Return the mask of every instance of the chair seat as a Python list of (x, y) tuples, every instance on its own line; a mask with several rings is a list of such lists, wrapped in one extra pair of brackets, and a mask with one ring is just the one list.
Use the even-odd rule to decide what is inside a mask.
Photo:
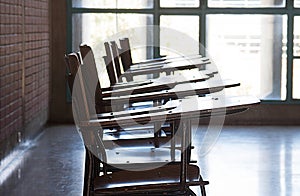
[[(104, 131), (103, 140), (115, 140), (124, 139), (143, 138), (152, 138), (155, 132), (155, 126), (153, 125), (138, 125), (136, 126), (131, 126), (123, 128), (122, 127), (109, 129), (105, 129)], [(171, 134), (171, 127), (170, 123), (165, 123), (163, 124), (159, 124), (159, 127), (156, 129), (159, 129), (160, 133), (160, 137), (165, 137)]]
[[(139, 170), (140, 166), (144, 170), (144, 164), (149, 165), (158, 164), (162, 165), (162, 164), (174, 161), (180, 161), (181, 157), (181, 151), (178, 149), (171, 149), (169, 145), (165, 146), (162, 145), (158, 148), (153, 147), (149, 146), (143, 147), (118, 147), (111, 149), (106, 149), (106, 153), (107, 157), (106, 163), (114, 167), (120, 167), (123, 169)], [(171, 151), (175, 152), (172, 158)]]
[(166, 145), (170, 146), (171, 136), (161, 137), (156, 138), (152, 136), (153, 137), (145, 138), (138, 138), (134, 137), (127, 139), (123, 139), (109, 140), (103, 141), (104, 144), (107, 149), (112, 149), (116, 147), (154, 147), (158, 148), (159, 146)]
[[(144, 171), (125, 171), (113, 172), (112, 174), (96, 177), (94, 181), (94, 190), (97, 195), (132, 195), (140, 193), (161, 192), (159, 193), (177, 191), (181, 189), (180, 182), (180, 164), (170, 164), (158, 168)], [(208, 184), (208, 181), (202, 181), (200, 175), (199, 167), (195, 165), (188, 165), (187, 171), (187, 184), (194, 185), (201, 185)]]
[(135, 126), (128, 128), (119, 130), (115, 129), (108, 129), (104, 131), (103, 137), (103, 141), (105, 145), (105, 147), (109, 149), (114, 148), (117, 146), (127, 147), (142, 146), (146, 146), (163, 145), (171, 142), (172, 137), (170, 131), (170, 125), (166, 124), (165, 124), (161, 126), (162, 128), (158, 133), (157, 131), (158, 136), (155, 136), (154, 126)]
[[(130, 130), (123, 129), (120, 131), (112, 130), (114, 131), (108, 131), (103, 135), (103, 139), (104, 141), (108, 140), (112, 141), (115, 140), (119, 140), (136, 139), (149, 138), (153, 138), (154, 134), (154, 132), (153, 128), (151, 129), (138, 129), (139, 128), (138, 126), (136, 130), (133, 130), (134, 128)], [(161, 136), (162, 137), (166, 137), (166, 134), (163, 130)]]

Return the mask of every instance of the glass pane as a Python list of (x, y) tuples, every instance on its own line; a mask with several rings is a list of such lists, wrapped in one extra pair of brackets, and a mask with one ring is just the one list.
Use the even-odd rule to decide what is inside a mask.
[(285, 0), (208, 0), (208, 6), (211, 7), (284, 7), (285, 5)]
[(296, 7), (300, 7), (300, 0), (295, 0), (294, 3), (295, 8)]
[(199, 7), (200, 3), (199, 4), (199, 0), (161, 0), (160, 3), (160, 7)]
[(296, 99), (300, 99), (300, 76), (299, 78), (300, 74), (300, 59), (296, 59), (294, 60), (293, 71), (293, 98)]
[(236, 89), (235, 93), (242, 95), (248, 94), (255, 95), (261, 99), (272, 100), (286, 100), (286, 39), (287, 17), (280, 15), (209, 15), (207, 25), (207, 43), (208, 51), (212, 58), (215, 62), (223, 78), (230, 78), (241, 82), (241, 86)]
[(166, 16), (165, 15), (160, 17), (160, 22), (161, 26), (160, 33), (160, 48), (161, 46), (160, 55), (166, 55), (175, 56), (179, 54), (199, 54), (199, 16), (176, 16), (178, 15)]
[(153, 0), (72, 0), (72, 5), (73, 7), (92, 8), (110, 8), (129, 9), (150, 8), (154, 7), (153, 6)]
[[(78, 51), (80, 43), (85, 43), (91, 46), (94, 52), (97, 65), (102, 86), (109, 86), (108, 77), (106, 73), (105, 65), (104, 61), (102, 57), (106, 55), (104, 47), (104, 41), (110, 41), (115, 40), (119, 44), (118, 38), (128, 37), (131, 42), (131, 48), (133, 48), (132, 55), (134, 60), (146, 59), (147, 53), (147, 47), (145, 47), (150, 40), (146, 37), (153, 37), (150, 31), (145, 31), (143, 27), (148, 25), (152, 25), (152, 15), (142, 14), (95, 14), (90, 13), (86, 14), (73, 14), (73, 33), (72, 37), (73, 43), (72, 42), (73, 51)], [(135, 43), (138, 43), (138, 47), (134, 48)]]
[(300, 16), (298, 16), (294, 18), (294, 56), (300, 56)]

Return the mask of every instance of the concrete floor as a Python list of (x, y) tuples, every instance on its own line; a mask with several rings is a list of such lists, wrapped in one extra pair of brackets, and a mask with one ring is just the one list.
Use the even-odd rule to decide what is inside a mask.
[(74, 126), (53, 126), (46, 129), (37, 139), (19, 149), (13, 160), (5, 170), (0, 173), (0, 195), (7, 196), (61, 196), (74, 196), (82, 194), (83, 164), (84, 154), (83, 144)]
[[(194, 132), (193, 137), (194, 137), (193, 144), (195, 148), (192, 155), (193, 158), (199, 160), (197, 164), (201, 167), (203, 179), (211, 181), (207, 188), (207, 196), (296, 196), (300, 195), (300, 127), (272, 127), (268, 126), (264, 127), (224, 127), (215, 144), (211, 150), (205, 155), (200, 155), (201, 138), (205, 132), (205, 128)], [(74, 196), (82, 194), (83, 167), (84, 150), (82, 142), (74, 126), (68, 125), (60, 125), (46, 128), (44, 132), (35, 140), (20, 147), (0, 165), (0, 195), (6, 196), (23, 195), (41, 195), (62, 196), (69, 195)], [(198, 188), (192, 190), (198, 191)]]

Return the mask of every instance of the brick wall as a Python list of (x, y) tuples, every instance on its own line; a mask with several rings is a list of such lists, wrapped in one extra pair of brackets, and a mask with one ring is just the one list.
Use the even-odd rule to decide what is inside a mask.
[(0, 160), (6, 154), (21, 140), (27, 139), (38, 132), (42, 126), (46, 123), (48, 117), (49, 89), (49, 57), (50, 53), (49, 42), (49, 9), (48, 0), (0, 0), (0, 70), (1, 81), (0, 87)]

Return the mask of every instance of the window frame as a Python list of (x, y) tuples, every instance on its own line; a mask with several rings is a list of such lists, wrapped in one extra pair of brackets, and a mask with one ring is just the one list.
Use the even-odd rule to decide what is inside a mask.
[[(199, 42), (206, 48), (206, 16), (210, 14), (246, 14), (275, 15), (287, 15), (287, 69), (286, 100), (262, 100), (262, 104), (300, 104), (300, 99), (293, 98), (293, 63), (294, 59), (300, 59), (300, 56), (294, 56), (293, 48), (294, 16), (300, 16), (300, 8), (294, 7), (294, 1), (285, 0), (285, 7), (271, 7), (239, 8), (233, 7), (235, 8), (222, 7), (218, 8), (214, 7), (208, 7), (208, 0), (200, 0), (200, 7), (176, 7), (172, 8), (168, 7), (160, 7), (160, 0), (153, 0), (153, 8), (131, 9), (98, 8), (81, 8), (72, 6), (72, 0), (67, 0), (67, 49), (67, 53), (72, 51), (72, 14), (95, 13), (108, 13), (121, 14), (125, 13), (142, 14), (152, 14), (153, 18), (153, 26), (160, 26), (160, 15), (192, 15), (199, 16)], [(160, 39), (159, 31), (153, 31), (154, 43), (155, 45), (159, 45)], [(154, 57), (159, 57), (160, 53), (159, 48), (155, 47), (153, 49)], [(198, 52), (204, 53), (204, 51), (200, 51)]]

